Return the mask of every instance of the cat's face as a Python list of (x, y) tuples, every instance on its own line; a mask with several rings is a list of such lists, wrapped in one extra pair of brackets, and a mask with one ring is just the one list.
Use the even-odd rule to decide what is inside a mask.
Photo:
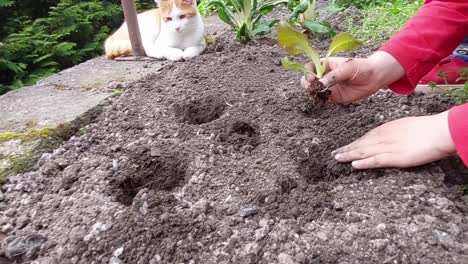
[(197, 9), (195, 0), (158, 0), (157, 2), (159, 7), (161, 11), (161, 15), (163, 23), (165, 23), (168, 29), (172, 32), (181, 33), (191, 28), (187, 26), (189, 25), (192, 18), (197, 15)]

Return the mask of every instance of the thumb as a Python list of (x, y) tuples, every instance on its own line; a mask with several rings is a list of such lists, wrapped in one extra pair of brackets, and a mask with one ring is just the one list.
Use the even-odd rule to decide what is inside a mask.
[(329, 72), (323, 76), (320, 80), (326, 87), (329, 87), (341, 82), (343, 82), (351, 79), (355, 77), (357, 74), (359, 70), (359, 66), (358, 61), (354, 60), (350, 60), (347, 62), (342, 64), (338, 67)]

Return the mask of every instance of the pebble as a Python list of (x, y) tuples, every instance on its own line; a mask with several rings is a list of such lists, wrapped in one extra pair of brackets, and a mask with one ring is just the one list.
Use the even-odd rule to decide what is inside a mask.
[(6, 216), (11, 217), (15, 216), (17, 212), (15, 209), (11, 208), (9, 209), (5, 212), (5, 214)]
[(117, 258), (121, 256), (120, 255), (123, 253), (123, 249), (125, 248), (121, 247), (117, 249), (113, 252), (113, 256)]
[(378, 232), (384, 232), (386, 229), (386, 225), (383, 223), (381, 223), (379, 224), (375, 227), (375, 230)]
[(455, 242), (452, 237), (448, 234), (442, 231), (436, 230), (434, 230), (434, 233), (441, 244), (448, 248), (453, 248), (455, 243)]
[(42, 166), (40, 170), (43, 175), (49, 176), (54, 174), (59, 171), (59, 166), (56, 162), (52, 161), (49, 161), (45, 162), (43, 166)]
[(159, 217), (160, 220), (164, 222), (168, 220), (170, 216), (169, 213), (165, 212), (166, 213), (161, 214)]
[(112, 169), (115, 171), (117, 171), (119, 167), (118, 164), (118, 160), (116, 159), (115, 158), (112, 162)]
[(291, 256), (285, 253), (280, 253), (278, 256), (278, 263), (281, 264), (295, 264), (295, 262), (293, 261)]
[(392, 189), (389, 187), (384, 186), (380, 186), (375, 188), (374, 188), (373, 192), (376, 193), (381, 193), (382, 195), (387, 196), (392, 192)]
[(69, 161), (66, 159), (62, 158), (58, 158), (54, 161), (62, 168), (64, 168), (68, 166), (69, 165)]
[(193, 205), (193, 209), (198, 212), (202, 214), (206, 214), (209, 209), (209, 201), (206, 199), (201, 199), (194, 204)]
[(410, 187), (416, 192), (416, 195), (421, 195), (425, 192), (427, 191), (427, 187), (424, 185), (414, 185)]
[(316, 236), (323, 241), (326, 241), (328, 238), (327, 234), (323, 232), (321, 232), (321, 231), (317, 233)]
[(461, 228), (457, 225), (454, 223), (449, 224), (450, 227), (448, 231), (449, 231), (449, 233), (455, 236), (458, 236), (461, 232)]
[(371, 246), (378, 251), (380, 251), (384, 249), (389, 242), (389, 240), (387, 239), (375, 239), (370, 241)]
[(26, 254), (26, 258), (34, 258), (39, 251), (41, 246), (47, 241), (46, 237), (36, 234), (32, 234), (25, 237), (16, 237), (11, 240), (7, 238), (10, 242), (4, 248), (4, 253), (6, 257), (11, 259), (21, 255)]
[(255, 207), (247, 207), (249, 208), (245, 208), (240, 211), (239, 215), (244, 218), (254, 215), (258, 213), (258, 209)]
[(10, 224), (6, 224), (2, 226), (1, 229), (1, 233), (6, 234), (12, 230), (13, 230), (13, 226)]
[(144, 216), (146, 216), (148, 212), (148, 204), (145, 200), (142, 205), (139, 209), (140, 213)]
[(111, 257), (110, 262), (109, 260), (109, 264), (123, 264), (123, 261), (118, 258), (114, 257)]

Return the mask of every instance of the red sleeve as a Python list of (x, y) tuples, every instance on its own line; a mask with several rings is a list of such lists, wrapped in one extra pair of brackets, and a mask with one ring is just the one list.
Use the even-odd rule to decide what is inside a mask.
[(458, 154), (468, 168), (468, 103), (462, 105), (452, 108), (449, 112), (448, 118), (450, 134), (457, 150)]
[(425, 75), (444, 58), (453, 52), (453, 51), (462, 41), (465, 36), (468, 36), (468, 0), (432, 0), (425, 3), (412, 18), (408, 20), (402, 30), (394, 36), (379, 49), (390, 54), (398, 60), (405, 70), (406, 74), (403, 78), (389, 85), (389, 88), (398, 93), (406, 94), (412, 92), (421, 78)]

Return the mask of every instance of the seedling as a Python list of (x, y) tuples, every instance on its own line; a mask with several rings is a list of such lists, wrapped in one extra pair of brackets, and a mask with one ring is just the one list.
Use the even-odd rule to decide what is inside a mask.
[(348, 51), (354, 49), (361, 44), (348, 33), (342, 33), (338, 34), (333, 38), (328, 51), (324, 59), (322, 61), (317, 52), (310, 44), (306, 35), (294, 29), (289, 23), (282, 21), (279, 26), (278, 33), (278, 44), (284, 47), (289, 54), (294, 55), (305, 53), (313, 63), (315, 67), (315, 72), (311, 72), (303, 63), (292, 61), (286, 57), (281, 60), (283, 67), (287, 69), (301, 71), (305, 73), (310, 73), (316, 76), (317, 82), (313, 84), (311, 84), (308, 90), (313, 99), (317, 99), (320, 101), (327, 101), (330, 94), (326, 87), (323, 87), (323, 84), (317, 81), (325, 74), (327, 61), (330, 56), (343, 51)]
[(282, 59), (282, 66), (288, 69), (301, 71), (314, 74), (317, 78), (321, 78), (325, 73), (327, 61), (330, 56), (343, 51), (349, 51), (354, 49), (360, 45), (360, 42), (356, 40), (348, 33), (340, 33), (335, 36), (330, 44), (329, 49), (322, 63), (317, 52), (310, 44), (306, 35), (292, 28), (289, 23), (282, 21), (279, 26), (278, 35), (278, 44), (284, 47), (289, 54), (294, 55), (304, 53), (311, 59), (315, 67), (315, 72), (311, 72), (306, 68), (304, 64), (290, 60), (286, 57)]
[(348, 33), (338, 33), (333, 39), (330, 45), (327, 53), (322, 63), (317, 52), (310, 44), (306, 35), (292, 28), (289, 23), (282, 21), (279, 26), (278, 35), (278, 44), (284, 47), (290, 55), (305, 54), (311, 59), (315, 67), (315, 72), (310, 72), (303, 63), (292, 61), (286, 57), (282, 59), (282, 66), (288, 69), (301, 71), (314, 74), (317, 78), (321, 78), (325, 73), (327, 61), (330, 56), (343, 51), (349, 51), (354, 49), (360, 45), (360, 42), (356, 40)]

